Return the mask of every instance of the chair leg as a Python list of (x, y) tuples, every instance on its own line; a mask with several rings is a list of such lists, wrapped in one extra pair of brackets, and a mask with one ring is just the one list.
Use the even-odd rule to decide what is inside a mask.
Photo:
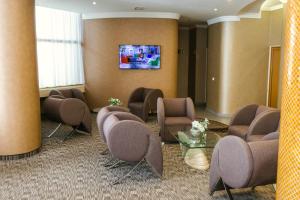
[(135, 170), (137, 169), (144, 160), (144, 158), (138, 162), (131, 170), (121, 177), (112, 183), (112, 185), (114, 185), (118, 184), (128, 176)]
[(76, 129), (74, 129), (68, 133), (62, 140), (62, 142), (63, 142), (71, 136), (76, 133)]
[(254, 191), (256, 186), (252, 186), (254, 187), (251, 187), (251, 190)]
[(115, 163), (116, 163), (117, 160), (115, 158), (111, 158), (110, 160), (103, 164), (105, 165), (102, 166), (106, 167), (109, 167)]
[(62, 125), (62, 123), (58, 123), (60, 124), (47, 136), (49, 138), (53, 136), (59, 129)]
[(223, 184), (223, 185), (228, 196), (230, 200), (234, 200), (232, 195), (230, 191), (230, 189), (222, 180)]

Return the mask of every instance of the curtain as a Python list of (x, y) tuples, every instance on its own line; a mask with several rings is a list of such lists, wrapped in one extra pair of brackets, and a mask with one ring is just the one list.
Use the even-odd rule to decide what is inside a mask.
[(81, 14), (42, 7), (36, 7), (36, 24), (37, 44), (37, 48), (39, 83), (39, 87), (41, 88), (82, 84), (84, 83), (84, 76), (82, 52), (82, 25)]

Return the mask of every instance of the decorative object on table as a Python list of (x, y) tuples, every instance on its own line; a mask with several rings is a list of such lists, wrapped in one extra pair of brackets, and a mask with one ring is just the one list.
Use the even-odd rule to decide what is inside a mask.
[(206, 117), (203, 121), (199, 121), (195, 120), (192, 122), (191, 134), (193, 135), (194, 142), (202, 142), (206, 141), (206, 131), (208, 128), (209, 121)]
[(109, 102), (111, 106), (118, 106), (122, 105), (122, 103), (119, 99), (115, 98), (111, 98), (113, 97), (109, 98), (108, 102)]

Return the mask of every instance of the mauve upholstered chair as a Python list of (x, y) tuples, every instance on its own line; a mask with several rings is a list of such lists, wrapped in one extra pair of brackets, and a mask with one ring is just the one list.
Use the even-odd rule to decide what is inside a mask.
[(78, 89), (74, 88), (72, 89), (67, 89), (55, 90), (51, 90), (49, 94), (49, 96), (58, 95), (62, 96), (66, 98), (76, 98), (81, 100), (85, 103), (87, 104), (87, 101), (85, 97), (81, 91)]
[(72, 134), (77, 130), (89, 133), (91, 133), (92, 129), (92, 118), (88, 107), (85, 102), (80, 99), (76, 98), (67, 98), (61, 95), (50, 95), (43, 103), (43, 111), (46, 117), (61, 124), (47, 137), (51, 137), (58, 129), (62, 124), (65, 124), (73, 127), (73, 131), (68, 134), (67, 137)]
[(193, 102), (191, 98), (158, 98), (157, 103), (157, 115), (158, 123), (160, 127), (160, 135), (163, 141), (166, 142), (176, 142), (176, 138), (169, 133), (168, 127), (177, 126), (182, 126), (191, 125), (193, 120), (195, 119), (195, 111)]
[(211, 163), (209, 185), (210, 194), (213, 195), (214, 191), (225, 190), (227, 193), (230, 199), (233, 199), (230, 189), (247, 188), (270, 184), (274, 184), (276, 181), (277, 168), (278, 152), (278, 133), (273, 133), (270, 135), (266, 135), (263, 140), (248, 143), (239, 137), (235, 136), (229, 136), (225, 137), (218, 142), (213, 152)]
[(128, 102), (128, 107), (131, 113), (135, 114), (136, 115), (145, 121), (147, 121), (149, 113), (156, 113), (157, 111), (157, 100), (159, 97), (163, 97), (163, 92), (159, 89), (154, 89), (141, 87), (136, 89), (135, 89), (130, 96)]
[(106, 118), (111, 114), (117, 112), (129, 112), (129, 110), (127, 108), (119, 106), (107, 106), (102, 108), (101, 108), (97, 115), (96, 121), (100, 135), (103, 141), (106, 143), (106, 139), (103, 130), (103, 124)]
[(242, 108), (235, 113), (231, 120), (228, 130), (228, 135), (232, 135), (237, 136), (245, 140), (250, 141), (260, 140), (263, 136), (269, 133), (277, 130), (279, 124), (280, 118), (280, 110), (260, 105), (252, 104), (253, 105), (248, 105)]
[(130, 173), (134, 170), (140, 165), (143, 160), (146, 160), (149, 165), (150, 165), (153, 172), (161, 178), (163, 171), (163, 160), (161, 142), (160, 137), (154, 134), (145, 124), (140, 118), (130, 113), (122, 112), (116, 112), (109, 115), (105, 120), (103, 124), (103, 129), (109, 151), (114, 159), (127, 162), (137, 164), (126, 175), (114, 182), (114, 183), (118, 183)]

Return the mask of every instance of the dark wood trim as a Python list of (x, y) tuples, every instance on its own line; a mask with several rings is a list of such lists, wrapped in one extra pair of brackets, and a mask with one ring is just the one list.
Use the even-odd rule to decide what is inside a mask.
[(41, 147), (38, 148), (32, 151), (26, 153), (14, 155), (0, 155), (0, 161), (11, 160), (16, 160), (25, 158), (30, 157), (39, 153), (41, 149)]

